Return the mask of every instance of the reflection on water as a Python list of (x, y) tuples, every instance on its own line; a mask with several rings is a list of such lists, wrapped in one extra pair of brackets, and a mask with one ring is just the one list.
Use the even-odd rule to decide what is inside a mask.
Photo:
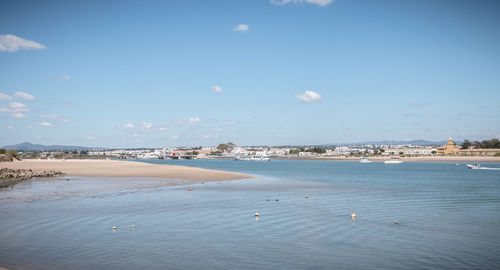
[(195, 161), (188, 161), (199, 167), (231, 170), (261, 175), (265, 178), (189, 185), (190, 191), (179, 181), (177, 186), (166, 186), (165, 182), (152, 179), (84, 179), (32, 181), (0, 192), (0, 266), (24, 269), (292, 269), (321, 269), (344, 268), (350, 269), (495, 268), (499, 265), (500, 237), (500, 173), (496, 171), (472, 171), (453, 164), (404, 164), (388, 166), (380, 163), (364, 164), (341, 162), (275, 161), (266, 163), (223, 161)]

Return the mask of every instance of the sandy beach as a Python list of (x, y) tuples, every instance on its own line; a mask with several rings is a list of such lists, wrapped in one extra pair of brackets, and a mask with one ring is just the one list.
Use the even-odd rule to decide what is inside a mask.
[(185, 166), (154, 164), (140, 162), (108, 160), (21, 160), (23, 161), (5, 162), (0, 163), (0, 168), (42, 170), (48, 170), (59, 171), (69, 176), (98, 177), (140, 177), (163, 178), (172, 178), (186, 180), (196, 180), (215, 181), (232, 180), (248, 178), (252, 178), (253, 176), (237, 173), (212, 170), (198, 168)]

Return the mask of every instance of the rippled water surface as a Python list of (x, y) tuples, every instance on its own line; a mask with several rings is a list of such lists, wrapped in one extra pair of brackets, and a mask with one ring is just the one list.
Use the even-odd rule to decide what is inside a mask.
[[(207, 160), (177, 161), (158, 160), (150, 162), (175, 164), (256, 174), (262, 178), (189, 185), (187, 181), (153, 179), (95, 179), (71, 177), (54, 180), (29, 181), (10, 189), (0, 191), (0, 266), (15, 269), (334, 269), (494, 269), (500, 266), (500, 171), (472, 170), (450, 163), (411, 163), (397, 164), (314, 161), (286, 161), (256, 162), (225, 160)], [(257, 220), (253, 215), (256, 211), (261, 215)], [(351, 213), (357, 213), (355, 220), (350, 218)], [(498, 163), (488, 167), (500, 167)]]

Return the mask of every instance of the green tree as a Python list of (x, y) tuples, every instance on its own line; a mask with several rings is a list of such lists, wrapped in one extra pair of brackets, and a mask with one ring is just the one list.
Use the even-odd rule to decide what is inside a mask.
[(227, 152), (225, 151), (229, 152), (235, 148), (237, 146), (234, 143), (230, 142), (229, 142), (225, 144), (220, 144), (217, 146), (217, 150), (221, 152)]
[(6, 150), (5, 153), (6, 157), (11, 161), (13, 161), (14, 158), (17, 158), (17, 151), (15, 150)]
[(463, 143), (461, 145), (461, 149), (469, 149), (472, 145), (472, 144), (469, 140), (465, 139)]
[(6, 152), (6, 150), (2, 148), (0, 148), (0, 154), (5, 154)]

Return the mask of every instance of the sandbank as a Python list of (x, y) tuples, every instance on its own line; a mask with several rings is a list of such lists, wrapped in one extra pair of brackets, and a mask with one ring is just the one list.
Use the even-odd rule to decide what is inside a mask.
[(126, 177), (130, 178), (139, 177), (164, 178), (172, 178), (186, 180), (198, 180), (213, 181), (234, 180), (248, 178), (253, 178), (253, 176), (237, 173), (214, 170), (204, 169), (186, 166), (158, 164), (153, 164), (141, 162), (109, 160), (33, 160), (28, 159), (26, 160), (11, 162), (0, 162), (1, 168), (41, 170), (50, 170), (59, 171), (68, 176), (95, 177)]

